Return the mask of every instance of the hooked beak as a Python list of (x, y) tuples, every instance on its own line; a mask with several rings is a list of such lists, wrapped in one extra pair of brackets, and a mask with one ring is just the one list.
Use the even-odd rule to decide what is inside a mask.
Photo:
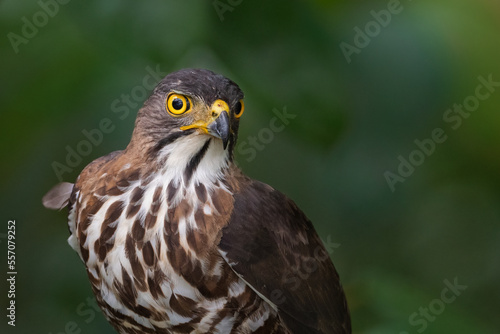
[(208, 134), (221, 139), (223, 144), (223, 148), (226, 149), (228, 144), (230, 132), (229, 106), (225, 101), (218, 99), (212, 105), (210, 109), (211, 114), (210, 118), (208, 122), (199, 121), (187, 126), (183, 126), (179, 129), (186, 130), (196, 128), (200, 129), (204, 133)]
[(215, 137), (220, 138), (223, 143), (223, 148), (226, 149), (228, 143), (230, 132), (230, 122), (228, 112), (224, 110), (220, 112), (218, 117), (208, 125), (208, 133)]

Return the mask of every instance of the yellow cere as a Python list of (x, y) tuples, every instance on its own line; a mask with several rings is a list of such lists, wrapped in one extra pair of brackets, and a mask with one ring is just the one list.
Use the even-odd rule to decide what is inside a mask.
[(211, 112), (212, 110), (212, 117), (214, 117), (214, 119), (218, 117), (222, 111), (226, 111), (228, 114), (230, 109), (228, 105), (224, 100), (218, 99), (212, 104)]
[[(181, 130), (200, 129), (204, 133), (208, 134), (208, 126), (214, 121), (218, 118), (222, 111), (226, 111), (229, 115), (229, 105), (225, 101), (221, 99), (217, 99), (212, 105), (210, 109), (211, 113), (210, 119), (207, 121), (200, 120), (193, 123), (189, 125), (180, 127)], [(170, 104), (177, 98), (187, 98), (182, 95), (176, 94), (171, 94), (167, 101), (167, 107), (170, 108)], [(234, 115), (238, 118), (242, 115), (244, 107), (243, 104), (243, 100), (240, 100), (241, 106), (241, 110), (238, 105)], [(179, 111), (178, 116), (183, 112)]]

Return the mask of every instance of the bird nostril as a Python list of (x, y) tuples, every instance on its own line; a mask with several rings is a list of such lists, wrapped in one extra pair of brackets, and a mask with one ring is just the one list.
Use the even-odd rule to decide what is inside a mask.
[(212, 117), (217, 117), (218, 116), (217, 112), (213, 111), (212, 112)]

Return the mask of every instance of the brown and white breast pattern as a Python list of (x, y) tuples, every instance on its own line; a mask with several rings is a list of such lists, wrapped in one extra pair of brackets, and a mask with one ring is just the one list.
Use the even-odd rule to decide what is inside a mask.
[[(182, 178), (170, 177), (167, 172), (146, 174), (125, 164), (116, 174), (96, 176), (91, 183), (76, 184), (70, 218), (70, 243), (80, 255), (86, 266), (95, 296), (105, 315), (120, 333), (253, 333), (263, 329), (265, 333), (280, 331), (277, 311), (262, 299), (239, 277), (235, 274), (219, 253), (216, 246), (220, 237), (220, 230), (228, 221), (233, 205), (233, 197), (227, 186), (222, 182), (203, 184), (194, 179), (186, 183)], [(88, 197), (82, 198), (79, 190), (83, 187), (87, 188)]]

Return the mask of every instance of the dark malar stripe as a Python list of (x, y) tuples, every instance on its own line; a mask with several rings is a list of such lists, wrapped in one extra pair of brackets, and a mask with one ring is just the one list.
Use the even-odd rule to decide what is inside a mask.
[(192, 157), (187, 166), (184, 173), (185, 179), (185, 181), (184, 179), (186, 185), (188, 184), (194, 172), (197, 168), (202, 159), (206, 153), (210, 144), (211, 140), (212, 139), (208, 139), (200, 150)]
[(153, 148), (151, 153), (155, 153), (159, 152), (162, 148), (174, 142), (178, 139), (185, 136), (189, 135), (194, 132), (194, 129), (191, 129), (183, 131), (175, 132), (160, 140)]
[(232, 162), (233, 160), (234, 153), (234, 149), (236, 141), (234, 138), (234, 135), (231, 134), (229, 138), (229, 145), (228, 152), (230, 153), (229, 156), (229, 161)]

